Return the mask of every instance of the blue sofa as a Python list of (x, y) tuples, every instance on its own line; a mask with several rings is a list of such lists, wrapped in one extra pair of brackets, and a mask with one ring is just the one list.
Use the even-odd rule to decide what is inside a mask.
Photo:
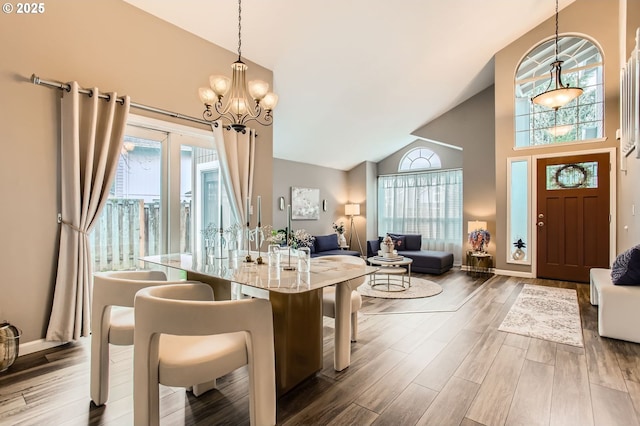
[(339, 247), (338, 238), (337, 234), (328, 234), (330, 235), (314, 236), (314, 242), (311, 247), (311, 257), (317, 257), (331, 255), (347, 255), (360, 256), (359, 251), (348, 250), (344, 250)]
[[(422, 238), (420, 234), (389, 234), (394, 242), (399, 255), (409, 258), (413, 260), (411, 267), (412, 272), (435, 274), (441, 274), (448, 271), (453, 265), (454, 257), (452, 253), (441, 251), (421, 250)], [(367, 257), (377, 256), (383, 237), (379, 237), (378, 240), (371, 240), (367, 241)]]

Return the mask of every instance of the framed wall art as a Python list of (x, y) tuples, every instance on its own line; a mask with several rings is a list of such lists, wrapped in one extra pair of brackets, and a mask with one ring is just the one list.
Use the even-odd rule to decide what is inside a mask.
[(291, 187), (292, 211), (291, 220), (318, 220), (320, 207), (319, 202), (319, 189), (313, 188)]

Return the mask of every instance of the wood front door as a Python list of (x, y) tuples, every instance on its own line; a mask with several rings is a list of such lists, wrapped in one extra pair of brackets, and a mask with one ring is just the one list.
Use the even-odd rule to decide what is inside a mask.
[(580, 282), (589, 282), (589, 270), (594, 267), (607, 268), (609, 264), (610, 178), (609, 153), (604, 153), (537, 159), (537, 277)]

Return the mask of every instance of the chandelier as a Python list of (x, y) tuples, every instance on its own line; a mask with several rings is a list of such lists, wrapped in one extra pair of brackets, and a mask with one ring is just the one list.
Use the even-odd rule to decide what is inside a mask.
[[(563, 84), (561, 78), (561, 66), (563, 62), (558, 58), (559, 54), (558, 19), (558, 0), (556, 0), (555, 27), (555, 60), (551, 65), (550, 78), (549, 85), (543, 93), (539, 94), (531, 99), (533, 103), (551, 108), (557, 110), (579, 96), (583, 93), (583, 89), (572, 87)], [(552, 82), (555, 82), (555, 88), (550, 90)]]
[(231, 128), (239, 132), (244, 132), (247, 122), (253, 120), (263, 125), (267, 126), (272, 124), (272, 111), (278, 102), (278, 96), (269, 90), (269, 84), (261, 80), (253, 80), (246, 83), (246, 71), (248, 67), (241, 59), (241, 0), (238, 0), (238, 60), (231, 65), (232, 71), (232, 78), (220, 75), (210, 75), (210, 88), (199, 88), (199, 96), (205, 107), (203, 114), (204, 119), (211, 122), (221, 119), (226, 120)]

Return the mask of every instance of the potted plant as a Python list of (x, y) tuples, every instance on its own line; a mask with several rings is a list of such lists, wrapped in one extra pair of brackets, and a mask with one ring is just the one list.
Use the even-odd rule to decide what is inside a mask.
[(512, 256), (514, 260), (522, 260), (525, 256), (525, 250), (521, 250), (526, 247), (526, 245), (522, 240), (521, 238), (517, 238), (519, 239), (512, 244), (517, 248), (513, 252)]

